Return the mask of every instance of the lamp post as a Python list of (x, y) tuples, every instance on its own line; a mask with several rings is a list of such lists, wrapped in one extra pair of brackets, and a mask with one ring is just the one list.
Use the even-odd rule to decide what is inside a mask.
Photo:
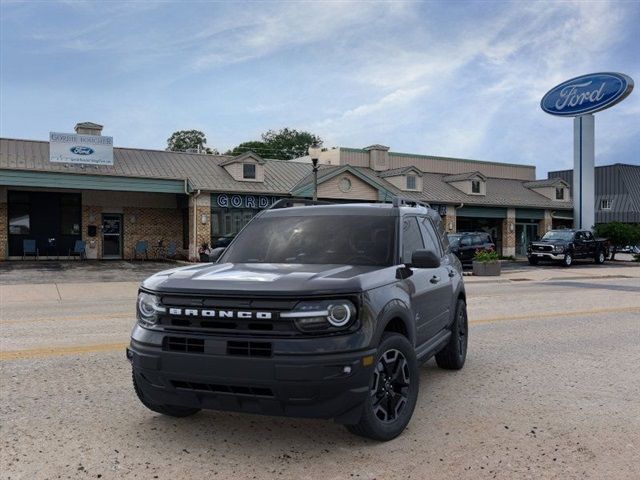
[(317, 201), (318, 185), (318, 165), (321, 148), (315, 144), (308, 148), (309, 155), (311, 159), (313, 167), (313, 182), (314, 186), (313, 193), (313, 201)]

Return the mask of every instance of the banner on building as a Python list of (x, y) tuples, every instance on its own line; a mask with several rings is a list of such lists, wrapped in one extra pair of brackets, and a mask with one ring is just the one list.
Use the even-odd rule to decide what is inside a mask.
[(94, 135), (84, 135), (64, 133), (50, 132), (49, 149), (49, 156), (50, 162), (59, 163), (101, 165), (113, 165), (113, 137)]

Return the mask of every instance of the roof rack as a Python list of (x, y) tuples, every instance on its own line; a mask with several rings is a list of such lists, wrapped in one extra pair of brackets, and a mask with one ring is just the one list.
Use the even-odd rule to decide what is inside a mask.
[(410, 206), (416, 207), (420, 206), (424, 207), (428, 209), (431, 208), (429, 204), (425, 202), (411, 199), (404, 197), (394, 196), (392, 199), (392, 203), (393, 207)]
[(272, 209), (276, 209), (296, 207), (304, 206), (325, 205), (330, 205), (334, 203), (327, 201), (323, 201), (313, 200), (306, 198), (294, 197), (289, 198), (284, 198), (277, 201), (270, 206), (268, 210)]

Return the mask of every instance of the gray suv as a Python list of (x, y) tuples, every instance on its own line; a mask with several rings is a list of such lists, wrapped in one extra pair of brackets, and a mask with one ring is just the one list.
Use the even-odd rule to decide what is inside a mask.
[(137, 304), (137, 319), (126, 354), (133, 366), (133, 384), (140, 401), (152, 411), (176, 417), (190, 416), (202, 409), (210, 409), (302, 417), (334, 419), (354, 433), (379, 440), (389, 440), (400, 434), (409, 422), (417, 402), (420, 377), (419, 365), (434, 356), (441, 369), (461, 369), (466, 361), (468, 335), (465, 291), (459, 260), (452, 254), (438, 213), (424, 205), (395, 198), (393, 204), (310, 205), (288, 199), (255, 216), (227, 248), (215, 249), (211, 263), (183, 267), (154, 274), (141, 284)]

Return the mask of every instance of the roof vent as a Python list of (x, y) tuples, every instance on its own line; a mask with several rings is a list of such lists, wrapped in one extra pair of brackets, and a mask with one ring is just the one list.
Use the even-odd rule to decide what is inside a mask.
[(91, 135), (100, 136), (103, 128), (103, 126), (92, 122), (82, 122), (76, 124), (74, 128), (76, 133), (80, 135)]

